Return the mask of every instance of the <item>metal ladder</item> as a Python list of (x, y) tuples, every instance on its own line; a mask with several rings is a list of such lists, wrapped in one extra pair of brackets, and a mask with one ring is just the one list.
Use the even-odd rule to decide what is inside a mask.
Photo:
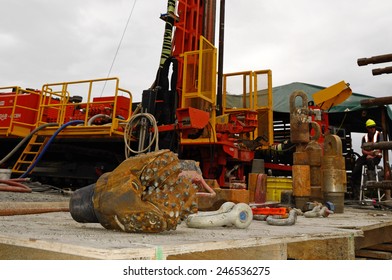
[(35, 161), (45, 146), (49, 139), (49, 137), (34, 135), (33, 135), (26, 146), (24, 150), (21, 154), (19, 158), (13, 167), (12, 172), (22, 174), (26, 172), (34, 161)]
[[(366, 199), (367, 198), (365, 195), (365, 191), (367, 191), (368, 172), (368, 168), (366, 164), (365, 163), (362, 167), (361, 185), (360, 188), (360, 195), (359, 200), (362, 201)], [(374, 169), (375, 175), (375, 181), (378, 182), (379, 182), (379, 172), (381, 171), (381, 167), (379, 166), (375, 166), (375, 171)], [(380, 189), (381, 188), (377, 188), (377, 194), (379, 203), (380, 202), (383, 196), (381, 196)]]

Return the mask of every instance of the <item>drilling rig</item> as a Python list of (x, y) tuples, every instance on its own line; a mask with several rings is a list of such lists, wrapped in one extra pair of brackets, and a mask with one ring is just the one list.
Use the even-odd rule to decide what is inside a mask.
[[(112, 170), (128, 157), (158, 149), (167, 149), (177, 153), (180, 159), (191, 159), (199, 162), (203, 178), (224, 189), (246, 191), (247, 175), (251, 169), (256, 149), (268, 149), (273, 142), (272, 97), (272, 74), (270, 70), (244, 71), (225, 74), (219, 72), (223, 64), (223, 41), (219, 53), (214, 44), (215, 38), (216, 0), (169, 0), (166, 13), (160, 16), (165, 24), (161, 56), (155, 80), (150, 87), (143, 91), (141, 103), (133, 103), (131, 92), (120, 87), (119, 78), (96, 79), (46, 84), (39, 90), (23, 89), (16, 86), (0, 88), (0, 101), (2, 114), (7, 116), (0, 121), (0, 130), (7, 144), (1, 155), (1, 168), (12, 168), (12, 177), (28, 177), (41, 182), (62, 187), (78, 188), (93, 183), (104, 173)], [(22, 138), (24, 143), (19, 151), (7, 154)], [(110, 94), (97, 96), (103, 85)], [(223, 26), (222, 15), (225, 8), (221, 6), (221, 26)], [(80, 96), (87, 96), (86, 101)]]

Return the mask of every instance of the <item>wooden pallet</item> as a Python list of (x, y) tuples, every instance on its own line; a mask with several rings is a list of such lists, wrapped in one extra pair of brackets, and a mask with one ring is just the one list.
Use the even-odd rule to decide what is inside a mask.
[(356, 258), (367, 259), (388, 260), (392, 259), (392, 243), (383, 243), (379, 244), (368, 247), (358, 250), (355, 251)]

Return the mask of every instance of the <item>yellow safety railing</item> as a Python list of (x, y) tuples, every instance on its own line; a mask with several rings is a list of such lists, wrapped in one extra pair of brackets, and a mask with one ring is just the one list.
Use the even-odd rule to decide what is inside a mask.
[(222, 100), (223, 114), (247, 110), (257, 112), (257, 121), (258, 127), (250, 138), (253, 140), (261, 136), (263, 148), (267, 148), (273, 144), (273, 109), (272, 86), (272, 74), (271, 70), (260, 70), (258, 71), (248, 71), (229, 73), (223, 75), (223, 89)]
[(38, 106), (40, 102), (41, 95), (39, 91), (24, 89), (18, 86), (10, 86), (8, 87), (0, 87), (0, 135), (11, 136), (9, 135), (24, 137), (28, 135), (36, 126), (38, 111)]
[[(244, 110), (255, 110), (255, 98), (257, 102), (257, 97), (255, 93), (254, 86), (254, 72), (250, 71), (245, 71), (241, 72), (228, 73), (223, 75), (223, 87), (222, 100), (223, 114), (225, 114), (233, 111)], [(230, 97), (228, 100), (228, 95)]]
[(209, 106), (214, 106), (216, 102), (215, 98), (216, 92), (216, 56), (217, 52), (216, 49), (208, 40), (201, 36), (200, 43), (200, 49), (198, 50), (184, 53), (184, 66), (182, 102), (182, 108), (191, 107), (202, 109), (200, 105), (203, 101), (207, 102)]
[[(85, 122), (76, 128), (92, 127), (91, 118), (97, 115), (97, 107), (106, 105), (110, 102), (111, 108), (108, 108), (112, 122), (109, 127), (109, 134), (118, 133), (119, 123), (126, 122), (130, 119), (132, 112), (132, 95), (130, 91), (120, 88), (118, 78), (104, 78), (97, 79), (45, 84), (42, 88), (42, 97), (40, 107), (38, 125), (50, 122), (55, 122), (60, 126), (70, 121), (79, 120)], [(116, 115), (120, 101), (122, 101), (123, 95), (129, 99), (129, 103), (128, 108), (125, 108), (127, 115), (120, 118)], [(101, 127), (107, 130), (108, 126), (95, 126), (95, 128)], [(91, 134), (98, 133), (95, 129)], [(107, 88), (108, 83), (110, 83), (110, 88)]]
[(183, 83), (182, 86), (181, 107), (184, 108), (195, 108), (209, 113), (210, 120), (207, 132), (197, 139), (183, 139), (181, 140), (183, 144), (196, 142), (201, 143), (207, 143), (216, 142), (215, 124), (216, 111), (215, 113), (216, 101), (216, 81), (217, 51), (213, 44), (201, 35), (200, 40), (199, 50), (184, 53)]

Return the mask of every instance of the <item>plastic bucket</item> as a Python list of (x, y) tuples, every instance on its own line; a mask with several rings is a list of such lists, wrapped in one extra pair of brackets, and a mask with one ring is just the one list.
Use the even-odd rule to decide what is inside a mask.
[(0, 169), (0, 180), (9, 180), (11, 177), (11, 173), (12, 173), (11, 169)]

